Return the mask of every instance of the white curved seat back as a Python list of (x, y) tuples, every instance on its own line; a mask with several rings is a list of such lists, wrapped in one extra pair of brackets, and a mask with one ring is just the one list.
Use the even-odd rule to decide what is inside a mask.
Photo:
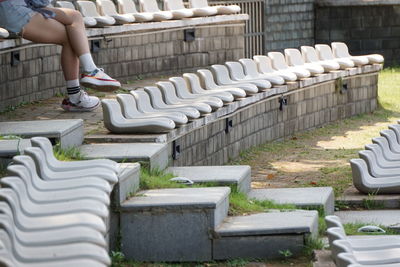
[(166, 10), (176, 10), (185, 9), (185, 8), (184, 4), (182, 0), (164, 0), (164, 5)]
[(65, 8), (76, 10), (76, 9), (72, 2), (68, 1), (58, 1), (55, 3), (56, 7)]
[[(187, 81), (182, 77), (173, 77), (169, 78), (169, 81), (173, 83), (174, 86), (178, 97), (183, 98), (192, 98), (192, 96), (190, 93), (190, 89), (189, 89)], [(191, 92), (194, 93), (196, 92)]]
[(131, 14), (138, 13), (135, 3), (134, 4), (133, 0), (118, 0), (118, 8), (119, 12), (123, 14), (126, 14), (133, 13)]
[(175, 87), (173, 83), (171, 82), (157, 82), (156, 84), (162, 93), (164, 98), (163, 98), (167, 104), (172, 104), (180, 102), (180, 99), (177, 98)]
[(214, 77), (211, 71), (207, 69), (201, 69), (196, 71), (199, 73), (200, 80), (206, 89), (213, 89), (219, 86), (215, 83)]
[(320, 60), (333, 60), (334, 58), (332, 51), (330, 47), (331, 46), (329, 46), (325, 44), (318, 44), (314, 46), (317, 52), (318, 56)]
[(199, 76), (193, 73), (184, 73), (183, 76), (187, 83), (192, 93), (201, 93), (205, 92), (205, 89), (202, 87)]
[(326, 221), (327, 228), (335, 227), (339, 227), (343, 228), (342, 222), (341, 221), (339, 217), (335, 215), (327, 215), (329, 216), (325, 216), (325, 223)]
[(111, 0), (96, 0), (97, 3), (99, 8), (100, 9), (102, 14), (105, 15), (110, 16), (114, 15), (118, 15), (118, 13), (114, 4)]
[(162, 94), (159, 88), (154, 86), (149, 86), (144, 88), (144, 91), (149, 94), (151, 101), (153, 106), (157, 108), (166, 108), (167, 106), (168, 105), (164, 102)]
[(202, 8), (210, 6), (208, 5), (208, 1), (206, 0), (189, 0), (190, 7), (195, 8)]
[(229, 72), (227, 67), (223, 65), (212, 65), (211, 68), (213, 71), (215, 75), (217, 83), (221, 85), (231, 84), (232, 82), (232, 81), (230, 77)]
[(330, 245), (336, 240), (347, 240), (347, 238), (346, 234), (342, 228), (338, 227), (330, 227), (332, 228), (328, 228), (326, 232), (327, 234)]
[(272, 62), (270, 58), (266, 56), (262, 55), (257, 55), (253, 57), (256, 63), (257, 63), (258, 69), (260, 72), (266, 74), (266, 73), (270, 73), (275, 71), (272, 66)]
[(95, 3), (94, 3), (90, 1), (77, 1), (77, 3), (79, 6), (79, 8), (83, 16), (94, 17), (98, 17), (100, 16), (97, 10)]
[(284, 50), (285, 54), (286, 62), (287, 62), (289, 66), (300, 66), (305, 64), (303, 63), (305, 63), (299, 50), (290, 48)]
[(141, 11), (142, 10), (144, 12), (160, 12), (161, 10), (159, 8), (156, 0), (140, 0)]
[(230, 73), (230, 77), (234, 78), (232, 79), (235, 80), (241, 80), (245, 79), (245, 76), (242, 64), (241, 64), (238, 62), (226, 62), (225, 64), (228, 68)]
[(353, 252), (353, 251), (350, 244), (347, 240), (335, 240), (330, 247), (332, 252), (332, 256), (335, 260), (336, 259), (338, 254), (343, 253), (349, 253)]
[(129, 119), (130, 118), (134, 118), (142, 115), (144, 113), (142, 113), (138, 111), (136, 101), (133, 95), (129, 94), (117, 94), (117, 100), (119, 103), (120, 104), (123, 116)]
[(244, 59), (239, 59), (239, 62), (242, 64), (243, 68), (245, 74), (254, 77), (259, 76), (260, 73), (259, 72), (257, 68), (257, 64), (254, 60), (247, 58), (242, 58)]
[(314, 47), (310, 46), (301, 46), (301, 50), (303, 59), (304, 61), (310, 63), (314, 62), (318, 62), (319, 60), (318, 55)]
[(130, 91), (130, 94), (133, 95), (136, 101), (138, 109), (141, 112), (156, 112), (151, 102), (151, 99), (149, 95), (143, 90), (134, 90)]
[(288, 66), (285, 60), (285, 58), (283, 54), (279, 52), (270, 52), (269, 51), (268, 56), (271, 60), (273, 68), (277, 70), (283, 70), (288, 68)]
[(352, 265), (355, 264), (357, 265), (355, 266), (360, 266), (362, 265), (358, 265), (358, 263), (353, 253), (345, 252), (347, 253), (339, 253), (337, 256), (336, 261), (336, 265), (339, 267), (351, 267), (349, 266), (356, 267)]
[(350, 52), (349, 54), (348, 48), (346, 44), (341, 42), (332, 42), (331, 44), (334, 56), (339, 58), (344, 57), (351, 57)]

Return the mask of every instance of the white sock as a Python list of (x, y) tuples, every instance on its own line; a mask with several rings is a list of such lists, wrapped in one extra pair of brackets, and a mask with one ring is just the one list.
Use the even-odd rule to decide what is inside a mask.
[(77, 78), (76, 80), (72, 80), (66, 81), (67, 89), (67, 91), (69, 99), (72, 103), (76, 103), (79, 101), (80, 93), (80, 86), (79, 81)]
[(85, 72), (91, 72), (96, 69), (97, 69), (97, 67), (93, 60), (92, 55), (90, 53), (86, 53), (79, 56), (79, 57), (81, 64)]

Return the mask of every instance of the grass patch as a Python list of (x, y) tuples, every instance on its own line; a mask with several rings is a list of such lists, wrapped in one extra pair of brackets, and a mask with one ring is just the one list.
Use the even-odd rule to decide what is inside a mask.
[(169, 180), (174, 177), (176, 177), (171, 173), (166, 173), (166, 172), (155, 169), (150, 170), (146, 168), (141, 168), (140, 181), (140, 188), (144, 190), (151, 189), (172, 188), (183, 188), (187, 187), (186, 185), (177, 183)]
[(60, 144), (61, 143), (58, 143), (53, 147), (54, 155), (58, 160), (65, 161), (84, 160), (84, 158), (80, 150), (76, 147), (62, 148)]
[(348, 235), (399, 235), (399, 232), (384, 226), (379, 225), (375, 225), (386, 231), (386, 233), (372, 233), (358, 232), (357, 230), (361, 227), (368, 225), (373, 225), (375, 224), (359, 223), (347, 223), (343, 225), (346, 233)]

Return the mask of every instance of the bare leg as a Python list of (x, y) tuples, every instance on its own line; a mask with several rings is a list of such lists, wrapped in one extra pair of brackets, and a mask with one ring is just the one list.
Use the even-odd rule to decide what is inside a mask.
[(56, 20), (52, 19), (45, 19), (41, 14), (35, 14), (32, 18), (28, 24), (24, 28), (23, 33), (23, 37), (34, 42), (41, 43), (48, 43), (62, 45), (61, 64), (63, 69), (65, 80), (74, 80), (79, 78), (79, 60), (70, 43), (66, 29), (64, 25)]

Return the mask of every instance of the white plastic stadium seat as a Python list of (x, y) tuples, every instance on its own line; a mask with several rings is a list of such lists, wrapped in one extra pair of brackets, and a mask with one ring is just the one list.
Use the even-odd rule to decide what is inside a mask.
[(290, 49), (290, 48), (284, 50), (286, 61), (287, 62), (289, 66), (298, 67), (303, 67), (309, 71), (313, 76), (324, 73), (324, 68), (320, 65), (317, 63), (305, 63), (299, 50), (295, 49)]
[(124, 14), (129, 14), (134, 16), (136, 22), (146, 22), (153, 21), (154, 17), (155, 16), (151, 13), (147, 12), (141, 12), (139, 13), (136, 8), (136, 4), (131, 0), (117, 0), (118, 9), (119, 13)]
[(266, 89), (271, 88), (271, 84), (268, 80), (264, 79), (254, 79), (250, 77), (245, 75), (242, 64), (238, 62), (226, 62), (225, 64), (228, 68), (230, 73), (230, 77), (231, 77), (233, 81), (250, 83), (255, 85), (261, 89)]
[(364, 64), (365, 60), (364, 61), (364, 57), (368, 59), (368, 63), (365, 63), (366, 64), (382, 63), (384, 62), (384, 58), (382, 55), (378, 54), (372, 54), (360, 56), (351, 56), (348, 51), (348, 48), (346, 44), (341, 42), (334, 42), (330, 45), (332, 45), (332, 49), (334, 50), (334, 54), (338, 57), (350, 57), (356, 64), (356, 61), (360, 61), (360, 64)]
[(289, 81), (296, 81), (297, 79), (297, 75), (290, 71), (286, 70), (280, 70), (278, 71), (272, 67), (272, 62), (270, 58), (264, 55), (257, 55), (253, 57), (255, 62), (257, 63), (257, 66), (260, 73), (265, 74), (277, 75), (283, 78), (284, 80)]
[[(55, 3), (56, 7), (65, 8), (76, 10), (76, 9), (72, 2), (68, 1), (58, 1)], [(86, 17), (84, 16), (83, 18), (85, 26), (86, 27), (95, 27), (97, 24), (97, 22), (95, 18), (90, 17)]]
[(191, 112), (187, 110), (179, 109), (175, 110), (169, 109), (158, 109), (154, 107), (153, 108), (150, 97), (144, 90), (140, 89), (138, 90), (131, 90), (129, 94), (133, 95), (136, 101), (138, 110), (139, 111), (146, 114), (158, 114), (161, 112), (165, 112), (172, 113), (173, 116), (180, 114), (185, 116), (189, 119), (194, 119), (200, 117), (200, 113), (196, 110), (193, 111), (195, 112)]
[(285, 58), (283, 54), (279, 52), (269, 52), (267, 56), (271, 59), (273, 68), (279, 71), (283, 70), (284, 71), (289, 71), (294, 73), (299, 78), (297, 79), (307, 78), (311, 76), (311, 75), (310, 71), (309, 71), (303, 67), (289, 67), (285, 60)]
[(348, 48), (346, 44), (341, 42), (332, 42), (331, 45), (333, 53), (336, 58), (347, 58), (351, 60), (356, 64), (354, 65), (360, 66), (368, 64), (369, 62), (368, 58), (364, 56), (351, 56), (349, 53)]
[(107, 129), (114, 133), (156, 133), (167, 132), (175, 128), (175, 122), (165, 117), (151, 118), (142, 118), (128, 119), (123, 116), (122, 113), (121, 107), (117, 100), (113, 99), (103, 99), (102, 102), (104, 118), (104, 124)]
[(218, 9), (216, 7), (212, 7), (208, 6), (208, 4), (205, 6), (201, 4), (202, 3), (196, 0), (189, 0), (189, 5), (193, 12), (194, 12), (194, 16), (210, 16), (215, 15), (218, 13)]
[[(211, 6), (211, 7), (216, 9), (217, 10), (217, 14), (222, 15), (232, 14), (237, 13), (241, 11), (241, 8), (237, 5), (218, 5), (214, 6)], [(194, 8), (210, 8), (210, 7), (207, 0), (190, 0), (189, 2), (191, 7)]]
[(314, 46), (317, 52), (318, 56), (320, 60), (333, 60), (337, 62), (340, 65), (341, 69), (351, 68), (355, 66), (354, 62), (352, 60), (345, 58), (335, 58), (331, 49), (331, 47), (325, 44), (318, 44)]
[(263, 79), (267, 80), (273, 84), (277, 85), (281, 85), (285, 83), (285, 79), (280, 76), (275, 74), (265, 73), (261, 73), (258, 71), (257, 64), (254, 60), (246, 58), (238, 60), (242, 65), (245, 73), (247, 77), (254, 79)]
[(97, 26), (101, 27), (114, 25), (116, 22), (114, 18), (112, 17), (106, 16), (102, 16), (97, 12), (97, 8), (94, 2), (88, 1), (78, 1), (76, 2), (80, 11), (84, 17), (90, 17), (96, 19), (97, 23)]
[(173, 17), (173, 15), (171, 11), (161, 11), (159, 8), (156, 0), (139, 0), (141, 11), (146, 12), (153, 14), (154, 18), (153, 20), (156, 21), (160, 21), (171, 20)]
[(317, 63), (321, 65), (324, 69), (327, 72), (337, 70), (341, 69), (340, 68), (340, 66), (338, 62), (334, 60), (320, 60), (314, 47), (310, 46), (301, 46), (301, 50), (303, 58), (306, 63)]
[(109, 16), (114, 18), (116, 20), (116, 24), (127, 24), (132, 23), (135, 21), (135, 17), (133, 15), (129, 14), (118, 14), (116, 10), (116, 8), (114, 4), (111, 0), (96, 0), (97, 5), (101, 14), (105, 16)]
[(229, 74), (229, 72), (228, 68), (224, 65), (220, 65), (216, 64), (217, 65), (212, 65), (211, 68), (214, 74), (215, 74), (215, 78), (218, 85), (227, 86), (231, 86), (233, 87), (240, 88), (246, 91), (246, 94), (254, 94), (258, 92), (259, 91), (257, 86), (251, 83), (247, 82), (241, 82), (232, 80)]
[(131, 94), (117, 94), (117, 100), (121, 106), (123, 115), (125, 117), (128, 119), (143, 118), (157, 118), (162, 117), (170, 119), (174, 121), (176, 125), (182, 125), (188, 123), (188, 118), (183, 114), (179, 112), (168, 111), (148, 112), (142, 112), (138, 109), (135, 97)]
[[(345, 253), (339, 253), (336, 260), (336, 265), (339, 267), (372, 267), (372, 265), (368, 264), (360, 264), (357, 260), (352, 252), (347, 252)], [(373, 267), (400, 267), (400, 263), (393, 263), (391, 264), (373, 264)]]
[(193, 10), (185, 8), (184, 4), (182, 0), (164, 0), (164, 5), (165, 9), (171, 11), (173, 15), (173, 19), (179, 19), (191, 17), (195, 16)]

